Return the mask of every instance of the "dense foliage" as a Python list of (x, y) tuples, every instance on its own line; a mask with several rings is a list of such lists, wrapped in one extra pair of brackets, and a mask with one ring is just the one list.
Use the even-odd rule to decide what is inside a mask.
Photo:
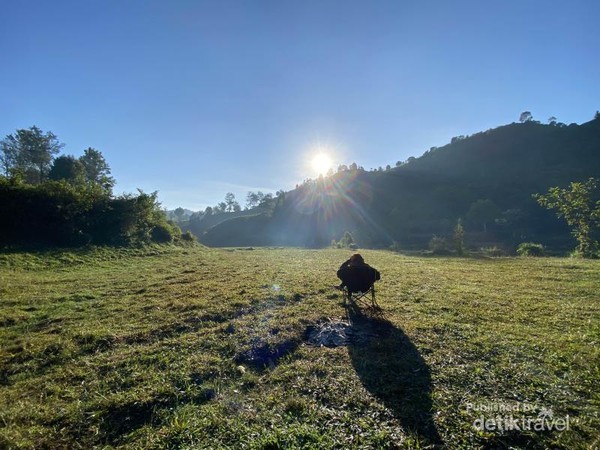
[(545, 256), (545, 247), (541, 244), (529, 242), (524, 242), (518, 246), (516, 251), (519, 256)]
[(547, 194), (534, 196), (541, 205), (549, 209), (556, 209), (558, 217), (564, 218), (572, 229), (572, 233), (578, 242), (576, 253), (583, 257), (596, 257), (599, 246), (598, 241), (594, 238), (594, 234), (600, 225), (600, 193), (597, 179), (591, 178), (585, 182), (573, 182), (568, 189), (562, 189), (558, 187), (552, 187)]
[(157, 200), (157, 193), (132, 195), (112, 196), (114, 180), (110, 175), (110, 168), (100, 151), (89, 147), (79, 159), (69, 155), (55, 156), (63, 146), (52, 132), (44, 133), (34, 126), (25, 130), (18, 130), (0, 142), (0, 158), (5, 175), (0, 177), (0, 246), (75, 246), (91, 244), (125, 245), (150, 242), (169, 242), (181, 235), (179, 228), (168, 221)]
[(137, 195), (127, 195), (116, 197), (109, 196), (99, 186), (87, 185), (75, 186), (65, 181), (49, 181), (35, 185), (15, 182), (5, 177), (0, 177), (0, 246), (22, 246), (45, 245), (72, 246), (96, 244), (123, 245), (156, 241), (164, 242), (172, 240), (181, 233), (176, 226), (168, 223), (164, 214), (158, 207), (156, 192), (149, 194), (141, 192)]
[(30, 183), (41, 183), (46, 179), (54, 157), (64, 145), (58, 141), (58, 137), (51, 132), (44, 133), (37, 126), (33, 126), (28, 129), (22, 129), (18, 130), (13, 134), (6, 136), (0, 143), (0, 162), (6, 175), (11, 174), (19, 173)]

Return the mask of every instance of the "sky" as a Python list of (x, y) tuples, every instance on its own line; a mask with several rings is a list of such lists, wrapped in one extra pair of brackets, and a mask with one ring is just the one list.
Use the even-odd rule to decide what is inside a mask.
[(233, 192), (243, 207), (248, 191), (292, 190), (297, 183), (317, 175), (310, 162), (318, 152), (327, 153), (335, 165), (356, 163), (368, 169), (392, 164), (449, 142), (453, 136), (469, 134), (517, 121), (521, 112), (529, 111), (543, 123), (552, 115), (565, 124), (588, 122), (600, 108), (600, 4), (597, 0), (409, 1), (218, 0), (212, 1), (96, 0), (52, 1), (0, 0), (0, 138), (33, 125), (56, 134), (65, 145), (62, 153), (80, 156), (88, 146), (102, 151), (117, 181), (115, 193), (159, 190), (159, 201), (170, 210), (180, 206), (197, 212), (222, 200), (227, 192)]

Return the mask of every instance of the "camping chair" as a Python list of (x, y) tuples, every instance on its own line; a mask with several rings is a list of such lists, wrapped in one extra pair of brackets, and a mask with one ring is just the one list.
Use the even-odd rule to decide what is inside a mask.
[(378, 308), (375, 296), (375, 289), (374, 284), (376, 280), (374, 270), (368, 266), (352, 266), (347, 270), (349, 270), (347, 279), (345, 281), (344, 294), (345, 296), (344, 301), (348, 300), (351, 303), (359, 303), (362, 299), (366, 301), (366, 297), (370, 294), (371, 300), (370, 306), (374, 308)]

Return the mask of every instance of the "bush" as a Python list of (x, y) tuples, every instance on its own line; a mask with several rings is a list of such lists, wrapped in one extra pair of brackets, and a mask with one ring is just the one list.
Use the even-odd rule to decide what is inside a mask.
[(332, 240), (332, 244), (331, 242), (332, 247), (337, 248), (345, 248), (349, 249), (354, 250), (358, 249), (358, 245), (354, 242), (354, 238), (350, 232), (346, 231), (343, 237), (338, 241)]
[(174, 238), (173, 232), (172, 228), (168, 225), (164, 224), (157, 224), (151, 231), (151, 241), (158, 243), (165, 243), (172, 242)]
[(465, 234), (461, 219), (459, 219), (454, 229), (453, 236), (453, 241), (456, 252), (458, 256), (463, 256), (465, 252), (464, 245), (464, 238)]
[(518, 247), (516, 251), (519, 256), (528, 256), (537, 257), (545, 255), (545, 249), (542, 244), (529, 242), (524, 242), (526, 243), (521, 243)]
[(493, 257), (499, 257), (504, 256), (507, 254), (502, 249), (496, 246), (491, 246), (493, 247), (483, 247), (479, 250), (486, 256)]
[(436, 236), (434, 235), (430, 241), (428, 247), (432, 254), (437, 255), (446, 255), (450, 253), (447, 242), (445, 238)]
[(175, 236), (179, 236), (181, 232), (177, 226), (166, 222), (166, 218), (157, 201), (157, 193), (146, 194), (140, 191), (138, 195), (127, 194), (114, 198), (105, 190), (98, 186), (88, 184), (80, 186), (74, 186), (65, 181), (48, 181), (35, 185), (21, 184), (0, 175), (0, 245), (21, 246), (49, 245), (53, 246), (114, 245), (136, 245), (151, 242), (171, 242)]
[(195, 236), (194, 236), (189, 230), (182, 234), (181, 233), (181, 238), (183, 241), (192, 242), (196, 240)]

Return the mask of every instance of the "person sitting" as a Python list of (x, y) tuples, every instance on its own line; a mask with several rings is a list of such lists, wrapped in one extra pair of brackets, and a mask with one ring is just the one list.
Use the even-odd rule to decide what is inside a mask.
[(364, 292), (368, 291), (375, 281), (380, 280), (380, 272), (374, 268), (365, 263), (364, 258), (359, 254), (353, 254), (351, 258), (344, 262), (337, 271), (337, 277), (341, 280), (341, 284), (335, 288), (342, 290), (346, 288), (350, 293), (355, 292)]

